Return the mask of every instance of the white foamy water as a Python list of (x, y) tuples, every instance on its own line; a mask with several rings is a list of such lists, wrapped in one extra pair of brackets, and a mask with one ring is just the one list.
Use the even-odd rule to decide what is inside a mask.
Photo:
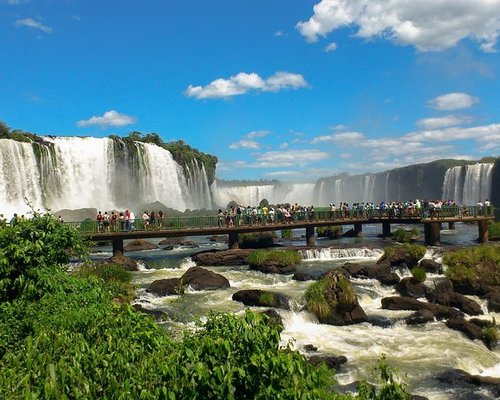
[(299, 250), (305, 262), (306, 261), (329, 261), (343, 259), (358, 259), (373, 260), (377, 260), (384, 254), (383, 250), (375, 248), (376, 249), (366, 248), (319, 248), (317, 249), (313, 249)]

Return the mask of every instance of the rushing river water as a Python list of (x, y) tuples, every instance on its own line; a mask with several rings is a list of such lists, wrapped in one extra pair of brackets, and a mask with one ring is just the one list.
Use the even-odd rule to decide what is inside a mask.
[[(473, 374), (500, 377), (500, 348), (490, 352), (481, 342), (471, 341), (461, 333), (447, 328), (442, 321), (407, 327), (404, 320), (412, 311), (390, 311), (381, 309), (381, 298), (397, 294), (394, 288), (369, 279), (357, 279), (353, 280), (360, 304), (368, 315), (370, 322), (348, 326), (332, 326), (318, 323), (316, 317), (304, 310), (304, 293), (311, 282), (300, 282), (292, 280), (290, 275), (265, 274), (250, 270), (244, 266), (206, 268), (225, 276), (230, 282), (231, 288), (212, 291), (188, 291), (181, 296), (158, 297), (146, 292), (146, 288), (156, 279), (179, 277), (190, 267), (195, 265), (189, 256), (199, 251), (215, 248), (226, 249), (226, 244), (210, 242), (207, 238), (193, 237), (199, 248), (180, 248), (168, 251), (161, 249), (126, 254), (133, 258), (143, 260), (144, 264), (140, 271), (133, 273), (133, 281), (137, 288), (137, 302), (147, 308), (164, 311), (169, 318), (164, 327), (175, 332), (194, 326), (197, 319), (205, 317), (212, 311), (221, 312), (242, 313), (247, 307), (231, 298), (236, 291), (244, 289), (263, 289), (284, 293), (292, 299), (292, 311), (277, 309), (284, 323), (284, 330), (281, 335), (283, 343), (291, 342), (294, 348), (303, 353), (304, 345), (311, 344), (319, 348), (315, 354), (330, 355), (344, 355), (349, 359), (336, 376), (341, 386), (369, 376), (377, 361), (385, 354), (389, 363), (407, 375), (412, 393), (426, 396), (430, 399), (494, 399), (492, 395), (485, 390), (473, 386), (463, 387), (446, 386), (435, 379), (436, 375), (453, 368), (459, 368)], [(318, 240), (316, 244), (324, 246), (356, 243), (359, 250), (332, 251), (324, 250), (320, 252), (303, 254), (304, 260), (299, 269), (317, 273), (343, 265), (347, 260), (362, 263), (375, 263), (388, 243), (376, 236), (380, 233), (380, 225), (368, 226), (364, 227), (364, 237), (360, 239)], [(477, 236), (477, 226), (457, 224), (455, 230), (441, 231), (443, 245), (467, 244), (472, 246)], [(110, 256), (110, 247), (97, 248), (93, 258), (97, 259)], [(475, 298), (481, 305), (486, 314), (480, 318), (495, 318), (500, 322), (500, 313), (488, 313), (484, 301)], [(444, 277), (428, 274), (426, 284), (432, 285)], [(282, 242), (286, 245), (304, 245), (305, 239), (293, 242)], [(436, 257), (434, 249), (429, 248), (425, 257)], [(399, 269), (398, 273), (403, 276), (411, 274), (405, 269)], [(294, 234), (300, 237), (304, 233), (297, 229)], [(265, 308), (254, 307), (260, 312)]]

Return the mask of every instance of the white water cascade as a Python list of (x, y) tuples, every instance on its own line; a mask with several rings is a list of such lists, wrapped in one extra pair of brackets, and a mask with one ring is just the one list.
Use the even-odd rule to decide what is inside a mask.
[(11, 216), (14, 212), (25, 213), (29, 211), (26, 200), (36, 209), (57, 211), (63, 209), (96, 208), (106, 210), (132, 208), (147, 203), (160, 202), (168, 207), (180, 210), (188, 208), (211, 208), (210, 190), (205, 169), (195, 162), (183, 169), (173, 158), (170, 152), (156, 145), (137, 142), (126, 143), (120, 140), (106, 138), (78, 137), (43, 137), (41, 143), (24, 143), (6, 139), (0, 139), (0, 212)]
[(447, 170), (444, 178), (442, 191), (444, 199), (452, 199), (459, 204), (475, 205), (479, 200), (483, 201), (491, 197), (492, 174), (494, 165), (493, 163), (478, 163), (470, 165), (452, 167)]
[(362, 259), (367, 261), (371, 260), (373, 261), (377, 260), (382, 256), (384, 252), (382, 249), (374, 248), (364, 248), (321, 248), (300, 250), (300, 252), (304, 261), (321, 261), (345, 259)]

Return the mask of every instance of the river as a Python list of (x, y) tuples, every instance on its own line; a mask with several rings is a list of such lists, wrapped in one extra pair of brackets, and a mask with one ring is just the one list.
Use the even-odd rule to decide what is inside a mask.
[[(291, 311), (277, 309), (284, 323), (284, 329), (281, 335), (283, 344), (290, 342), (297, 351), (304, 352), (304, 345), (311, 344), (319, 349), (313, 354), (330, 355), (344, 355), (349, 359), (336, 376), (341, 386), (369, 376), (380, 357), (385, 354), (390, 365), (397, 368), (407, 376), (411, 392), (437, 400), (462, 398), (493, 399), (492, 395), (485, 390), (473, 386), (457, 387), (447, 386), (435, 379), (436, 375), (456, 367), (473, 374), (500, 377), (500, 347), (490, 352), (482, 342), (471, 341), (461, 333), (447, 328), (442, 321), (407, 327), (403, 319), (413, 312), (382, 310), (381, 298), (397, 294), (393, 287), (381, 285), (377, 280), (353, 279), (359, 302), (373, 323), (364, 323), (348, 326), (332, 326), (318, 323), (316, 317), (304, 310), (304, 293), (311, 282), (300, 282), (292, 280), (290, 275), (265, 274), (250, 270), (244, 266), (206, 268), (223, 275), (230, 281), (231, 288), (214, 291), (188, 291), (181, 296), (157, 297), (146, 292), (146, 288), (156, 279), (179, 277), (190, 267), (196, 265), (188, 256), (202, 250), (227, 248), (225, 244), (212, 242), (202, 237), (190, 237), (200, 248), (180, 248), (172, 250), (155, 250), (127, 253), (131, 257), (145, 262), (141, 270), (133, 273), (133, 282), (138, 290), (136, 302), (149, 309), (161, 310), (167, 314), (169, 320), (161, 324), (174, 333), (193, 327), (198, 319), (202, 319), (212, 311), (221, 312), (242, 313), (247, 306), (232, 300), (232, 294), (241, 289), (261, 289), (281, 292), (289, 296), (293, 302)], [(362, 263), (373, 263), (380, 257), (387, 242), (377, 236), (381, 229), (379, 225), (364, 225), (364, 238), (345, 238), (338, 240), (317, 240), (318, 245), (356, 244), (357, 250), (334, 251), (324, 250), (315, 254), (303, 253), (304, 260), (298, 269), (320, 272), (342, 265), (347, 261)], [(443, 246), (456, 245), (474, 245), (477, 234), (477, 225), (466, 225), (458, 223), (455, 230), (445, 230), (440, 233)], [(93, 259), (99, 259), (110, 256), (111, 247), (99, 247), (94, 250)], [(488, 313), (485, 302), (475, 297), (486, 313), (481, 318), (495, 318), (500, 322), (500, 313)], [(432, 285), (444, 276), (428, 274), (425, 284)], [(298, 241), (282, 241), (286, 246), (305, 245), (305, 238)], [(438, 258), (434, 249), (429, 247), (425, 257)], [(401, 269), (396, 272), (402, 276), (410, 276), (408, 269)], [(296, 229), (294, 235), (300, 237), (306, 233)], [(254, 307), (258, 312), (265, 308)]]

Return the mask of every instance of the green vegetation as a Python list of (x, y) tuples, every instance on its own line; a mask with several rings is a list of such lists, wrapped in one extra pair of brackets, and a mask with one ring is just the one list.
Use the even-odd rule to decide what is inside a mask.
[(443, 263), (446, 267), (445, 275), (451, 280), (459, 282), (466, 281), (476, 281), (480, 278), (490, 284), (496, 285), (500, 284), (500, 246), (480, 245), (446, 252), (443, 256)]
[[(325, 277), (314, 283), (309, 286), (305, 294), (306, 301), (308, 310), (312, 312), (318, 317), (320, 321), (323, 320), (329, 316), (338, 304), (351, 304), (356, 300), (356, 296), (352, 283), (343, 275), (340, 274), (336, 276), (337, 280), (330, 277)], [(331, 293), (335, 293), (336, 297), (331, 297)]]
[(410, 396), (407, 382), (398, 378), (398, 371), (387, 364), (385, 360), (385, 355), (374, 369), (374, 376), (372, 379), (376, 384), (370, 384), (366, 382), (362, 382), (358, 387), (359, 397), (360, 400), (409, 400)]
[(500, 335), (497, 326), (493, 325), (494, 326), (490, 326), (483, 328), (484, 341), (489, 349), (490, 349), (494, 348), (496, 344), (500, 339)]
[(399, 245), (391, 246), (385, 248), (384, 251), (385, 256), (390, 258), (395, 256), (399, 252), (405, 252), (408, 256), (413, 258), (419, 260), (425, 255), (426, 251), (426, 247), (422, 245), (404, 243)]
[(419, 281), (420, 282), (424, 282), (426, 279), (426, 272), (425, 268), (421, 267), (414, 267), (411, 271), (413, 277)]
[(271, 261), (277, 262), (281, 268), (283, 267), (300, 264), (302, 260), (302, 258), (298, 251), (290, 250), (256, 250), (249, 254), (246, 261), (249, 265), (258, 267), (263, 265)]
[(264, 305), (268, 306), (272, 306), (275, 302), (275, 298), (273, 294), (269, 292), (262, 292), (259, 297), (259, 302)]
[(284, 239), (288, 239), (288, 240), (293, 238), (293, 233), (292, 229), (282, 229), (281, 232), (281, 237)]
[(259, 233), (240, 234), (238, 240), (240, 248), (268, 248), (274, 246), (274, 232), (263, 232)]
[(413, 237), (419, 234), (419, 233), (418, 229), (414, 228), (413, 229), (409, 231), (405, 229), (401, 228), (393, 232), (393, 238), (398, 242), (403, 243), (407, 243), (411, 242)]
[(493, 222), (489, 224), (488, 229), (488, 233), (490, 238), (497, 237), (495, 238), (500, 238), (500, 222), (493, 223)]
[[(280, 326), (267, 323), (268, 316), (246, 312), (244, 316), (212, 314), (197, 331), (185, 333), (181, 340), (175, 340), (149, 316), (135, 311), (117, 299), (125, 300), (130, 289), (130, 276), (115, 265), (84, 266), (72, 274), (64, 270), (70, 254), (85, 256), (86, 246), (75, 229), (58, 223), (53, 217), (46, 215), (0, 228), (0, 398), (10, 399), (145, 399), (354, 399), (350, 396), (335, 393), (333, 375), (323, 366), (317, 368), (307, 363), (304, 357), (287, 346), (280, 347)], [(367, 391), (357, 398), (362, 400), (387, 398)], [(398, 389), (391, 375), (384, 383), (395, 387), (391, 393)]]

